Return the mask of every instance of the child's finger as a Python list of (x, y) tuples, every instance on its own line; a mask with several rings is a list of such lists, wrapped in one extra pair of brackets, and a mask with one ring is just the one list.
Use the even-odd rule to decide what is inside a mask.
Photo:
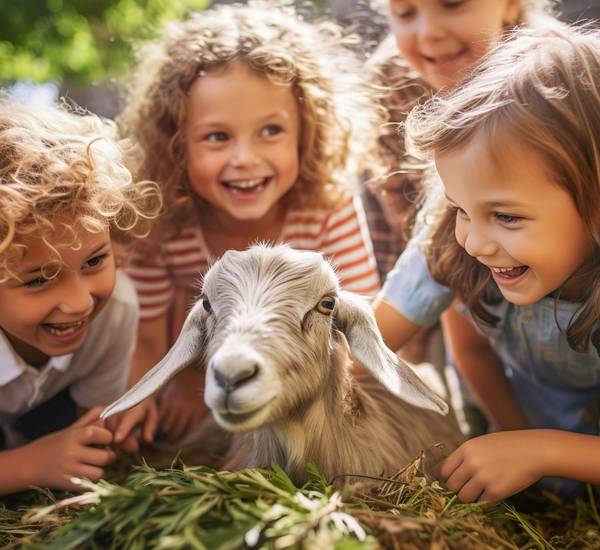
[(137, 439), (133, 433), (130, 433), (123, 441), (119, 443), (119, 448), (124, 452), (131, 455), (136, 455), (139, 451), (139, 444)]
[(130, 435), (133, 429), (143, 418), (143, 413), (139, 410), (135, 410), (129, 411), (120, 419), (115, 432), (115, 443), (120, 444)]
[(104, 407), (98, 406), (89, 410), (84, 414), (75, 422), (71, 425), (74, 427), (80, 427), (87, 426), (96, 422), (100, 420), (100, 414)]
[(104, 470), (98, 467), (84, 464), (80, 464), (72, 473), (64, 473), (64, 481), (59, 484), (52, 484), (53, 487), (72, 491), (81, 492), (89, 490), (71, 479), (75, 478), (86, 479), (92, 481), (97, 481), (103, 477), (104, 477)]
[(148, 411), (146, 417), (143, 428), (143, 439), (147, 444), (151, 444), (158, 426), (158, 412), (156, 407), (151, 406)]
[(83, 449), (80, 456), (82, 462), (88, 465), (97, 466), (106, 466), (112, 463), (116, 460), (116, 454), (111, 449), (101, 449), (90, 447)]
[(454, 470), (450, 476), (445, 482), (444, 485), (450, 490), (459, 493), (463, 488), (473, 477), (472, 472), (468, 468), (463, 465)]
[[(79, 477), (93, 481), (97, 481), (104, 477), (104, 471), (102, 468), (92, 465), (82, 464), (78, 469), (77, 477)], [(80, 491), (83, 489), (79, 488), (78, 490)]]
[(441, 481), (445, 483), (450, 477), (457, 468), (459, 468), (463, 461), (462, 454), (459, 448), (449, 455), (443, 462), (440, 468), (440, 477)]
[(80, 441), (83, 445), (96, 445), (105, 446), (110, 445), (113, 441), (113, 434), (108, 429), (95, 425), (91, 425), (82, 429), (82, 435)]
[(481, 497), (484, 492), (484, 488), (479, 481), (474, 478), (470, 478), (462, 487), (458, 493), (458, 497), (461, 502), (466, 503), (475, 502)]

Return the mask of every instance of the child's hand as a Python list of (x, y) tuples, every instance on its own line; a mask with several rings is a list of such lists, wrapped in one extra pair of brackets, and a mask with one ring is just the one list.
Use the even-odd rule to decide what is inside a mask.
[(160, 427), (166, 434), (169, 442), (175, 442), (185, 435), (206, 413), (207, 409), (204, 403), (203, 395), (204, 385), (204, 373), (193, 368), (186, 368), (171, 379), (160, 393), (158, 400)]
[(136, 406), (122, 413), (110, 418), (106, 421), (106, 425), (114, 435), (114, 444), (119, 446), (122, 450), (130, 454), (136, 454), (139, 450), (139, 442), (133, 431), (136, 426), (140, 425), (141, 429), (141, 439), (147, 444), (151, 444), (158, 424), (158, 413), (155, 399), (151, 396), (146, 399)]
[(534, 430), (520, 430), (517, 431), (498, 432), (477, 437), (464, 443), (447, 458), (442, 465), (440, 475), (447, 488), (458, 493), (459, 499), (463, 502), (483, 501), (494, 502), (508, 497), (528, 487), (543, 476), (544, 443), (533, 436)]
[(70, 477), (80, 477), (95, 481), (103, 477), (104, 473), (103, 467), (112, 463), (116, 457), (114, 452), (106, 447), (112, 443), (113, 438), (111, 432), (103, 426), (103, 422), (98, 417), (103, 407), (95, 407), (88, 412), (67, 428), (40, 438), (27, 445), (26, 463), (18, 466), (32, 471), (29, 477), (32, 484), (50, 488), (82, 491), (81, 487), (70, 482)]

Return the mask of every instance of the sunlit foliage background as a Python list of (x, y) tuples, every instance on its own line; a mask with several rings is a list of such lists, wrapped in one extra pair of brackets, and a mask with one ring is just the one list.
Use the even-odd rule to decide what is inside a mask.
[(67, 80), (81, 84), (95, 83), (125, 72), (131, 61), (133, 43), (140, 39), (148, 38), (169, 19), (183, 17), (187, 11), (207, 8), (212, 0), (0, 0), (0, 85), (23, 79), (39, 82)]

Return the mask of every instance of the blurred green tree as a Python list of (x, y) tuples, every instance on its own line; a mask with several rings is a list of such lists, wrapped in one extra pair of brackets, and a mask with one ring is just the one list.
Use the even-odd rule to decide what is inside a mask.
[(6, 85), (21, 79), (28, 79), (36, 82), (53, 81), (60, 83), (65, 80), (81, 84), (93, 84), (124, 74), (132, 61), (133, 45), (137, 40), (151, 38), (166, 20), (183, 17), (190, 10), (205, 9), (212, 0), (0, 0), (0, 85)]

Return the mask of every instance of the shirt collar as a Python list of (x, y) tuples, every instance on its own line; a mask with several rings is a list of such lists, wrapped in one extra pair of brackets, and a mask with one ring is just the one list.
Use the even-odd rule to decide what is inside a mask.
[[(23, 374), (28, 367), (32, 368), (16, 352), (2, 330), (0, 330), (0, 386), (8, 384)], [(47, 364), (39, 371), (45, 370), (52, 368), (62, 372), (66, 371), (70, 364), (73, 354), (70, 354), (61, 356), (51, 357)]]

